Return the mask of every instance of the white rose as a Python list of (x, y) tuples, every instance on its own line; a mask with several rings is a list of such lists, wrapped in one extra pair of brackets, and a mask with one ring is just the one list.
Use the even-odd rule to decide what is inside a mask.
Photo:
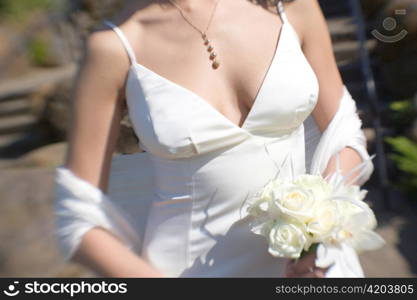
[(339, 222), (343, 228), (348, 224), (350, 225), (355, 215), (364, 214), (367, 218), (361, 220), (366, 220), (366, 222), (361, 222), (360, 226), (368, 229), (372, 229), (376, 227), (377, 223), (374, 213), (371, 209), (366, 202), (344, 197), (346, 198), (334, 198), (334, 202), (338, 205), (338, 210), (340, 213), (340, 218)]
[(314, 217), (307, 225), (307, 231), (313, 235), (314, 242), (320, 242), (326, 239), (335, 229), (338, 226), (340, 218), (339, 207), (335, 200), (325, 200), (318, 203), (315, 207), (314, 213)]
[(287, 215), (295, 218), (304, 223), (309, 221), (313, 216), (315, 201), (315, 197), (310, 191), (294, 185), (292, 184), (287, 184), (279, 186), (273, 189), (273, 199), (272, 206), (275, 206), (283, 215)]
[(302, 223), (290, 222), (283, 222), (279, 220), (270, 228), (269, 235), (269, 245), (268, 252), (272, 255), (276, 257), (298, 258), (305, 247), (310, 244), (307, 234), (304, 227)]
[(342, 200), (334, 199), (335, 202), (339, 208), (339, 209), (342, 213), (342, 217), (348, 218), (353, 215), (364, 211), (364, 209), (354, 203), (358, 203), (356, 201), (354, 202)]
[(333, 186), (326, 181), (322, 176), (313, 175), (309, 174), (303, 174), (299, 176), (298, 176), (296, 180), (295, 179), (295, 184), (305, 189), (307, 189), (311, 191), (314, 195), (317, 201), (325, 200), (326, 199), (333, 194)]

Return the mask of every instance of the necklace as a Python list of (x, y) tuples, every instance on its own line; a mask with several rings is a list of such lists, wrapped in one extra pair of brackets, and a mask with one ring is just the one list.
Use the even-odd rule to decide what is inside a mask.
[(214, 13), (220, 0), (217, 0), (212, 11), (209, 21), (205, 30), (203, 31), (201, 30), (197, 27), (185, 16), (184, 12), (174, 1), (170, 0), (168, 1), (175, 6), (179, 11), (181, 15), (187, 23), (195, 29), (200, 33), (203, 40), (204, 45), (207, 47), (207, 50), (210, 54), (209, 58), (212, 63), (212, 68), (215, 69), (219, 68), (220, 64), (217, 58), (217, 54), (218, 53), (214, 52), (214, 48), (211, 44), (209, 39), (207, 37), (207, 31), (210, 25), (214, 15)]

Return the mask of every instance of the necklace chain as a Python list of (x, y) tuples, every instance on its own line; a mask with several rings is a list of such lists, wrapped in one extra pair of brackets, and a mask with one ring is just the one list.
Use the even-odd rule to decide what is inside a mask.
[(182, 8), (176, 3), (172, 0), (169, 0), (169, 2), (173, 4), (179, 11), (183, 18), (195, 29), (201, 33), (201, 35), (204, 35), (207, 31), (211, 23), (218, 4), (220, 0), (217, 0), (212, 11), (209, 21), (205, 30), (203, 31), (202, 31), (197, 27), (186, 17)]
[(176, 3), (172, 0), (169, 0), (170, 3), (175, 6), (180, 13), (181, 15), (187, 23), (200, 33), (202, 38), (204, 41), (204, 45), (207, 46), (207, 50), (210, 54), (210, 55), (209, 59), (212, 61), (212, 65), (213, 69), (217, 69), (220, 65), (219, 61), (215, 58), (217, 58), (217, 54), (214, 52), (214, 48), (210, 43), (208, 39), (206, 34), (212, 21), (215, 12), (217, 7), (220, 0), (217, 0), (212, 11), (210, 18), (205, 30), (203, 31), (193, 24), (190, 20), (185, 14), (182, 8)]

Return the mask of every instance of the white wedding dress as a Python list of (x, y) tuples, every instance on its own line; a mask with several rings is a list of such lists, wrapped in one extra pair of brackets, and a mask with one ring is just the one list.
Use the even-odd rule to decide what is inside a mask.
[[(278, 8), (283, 23), (274, 56), (251, 109), (242, 126), (236, 125), (201, 97), (138, 63), (130, 44), (120, 29), (110, 22), (105, 21), (119, 36), (131, 60), (126, 87), (126, 94), (129, 113), (140, 147), (147, 152), (131, 155), (119, 156), (113, 159), (109, 195), (104, 194), (63, 167), (57, 168), (57, 195), (56, 199), (57, 235), (66, 258), (70, 258), (85, 233), (94, 226), (101, 226), (114, 232), (131, 248), (168, 277), (283, 277), (284, 259), (272, 257), (267, 251), (268, 246), (266, 239), (251, 232), (249, 226), (251, 219), (244, 214), (244, 202), (279, 172), (279, 176), (290, 176), (290, 171), (299, 174), (307, 172), (307, 165), (316, 164), (316, 169), (322, 171), (326, 161), (316, 162), (312, 154), (306, 155), (305, 123), (310, 116), (317, 102), (319, 90), (318, 80), (302, 51), (297, 33), (288, 21), (280, 1)], [(338, 251), (346, 255), (340, 259), (349, 262), (344, 270), (333, 269), (335, 276), (363, 276), (355, 253)], [(346, 133), (345, 137), (364, 159), (368, 158), (361, 135), (355, 140)], [(292, 168), (280, 168), (287, 155), (292, 161)], [(365, 179), (369, 178), (373, 166), (368, 169)], [(323, 155), (326, 151), (322, 150), (314, 156)], [(316, 139), (315, 148), (321, 142)], [(340, 149), (348, 143), (340, 143)]]

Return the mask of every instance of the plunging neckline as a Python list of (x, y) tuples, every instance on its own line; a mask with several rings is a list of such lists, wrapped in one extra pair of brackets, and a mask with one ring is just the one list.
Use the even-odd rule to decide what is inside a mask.
[(281, 20), (281, 25), (278, 34), (277, 40), (275, 46), (274, 52), (266, 71), (265, 72), (261, 83), (258, 89), (254, 99), (252, 105), (243, 122), (240, 126), (228, 118), (211, 104), (206, 99), (195, 92), (163, 76), (139, 63), (136, 61), (132, 62), (131, 67), (136, 70), (137, 66), (138, 67), (168, 84), (181, 90), (189, 94), (200, 103), (205, 106), (211, 111), (215, 113), (218, 116), (224, 121), (228, 123), (233, 127), (239, 130), (249, 133), (246, 127), (251, 118), (255, 112), (256, 107), (259, 103), (261, 99), (259, 98), (265, 85), (265, 83), (268, 79), (271, 72), (271, 69), (275, 62), (277, 58), (280, 51), (279, 50), (282, 46), (282, 42), (284, 31), (288, 23), (289, 22), (282, 22)]

